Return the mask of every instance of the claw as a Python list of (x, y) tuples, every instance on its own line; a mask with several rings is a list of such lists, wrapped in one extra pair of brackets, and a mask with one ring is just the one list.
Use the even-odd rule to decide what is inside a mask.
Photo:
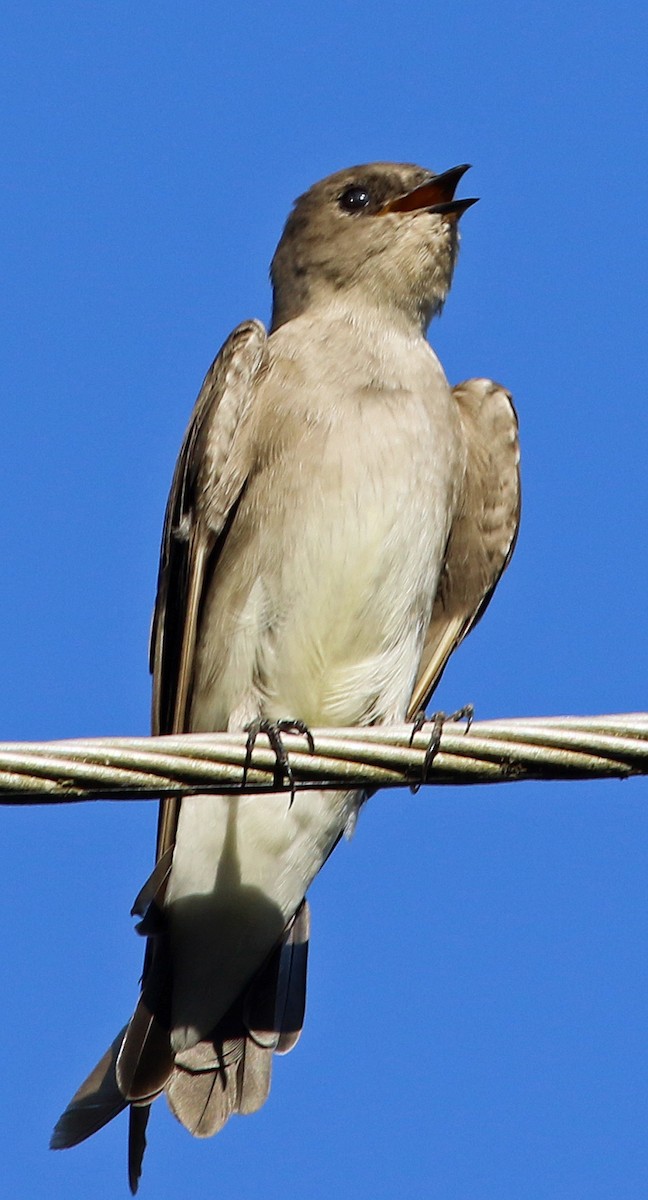
[(409, 741), (409, 745), (411, 748), (415, 736), (423, 727), (428, 720), (427, 714), (423, 708), (414, 715), (411, 734)]
[(273, 782), (275, 788), (280, 789), (285, 778), (288, 782), (290, 790), (290, 806), (293, 802), (296, 786), (294, 777), (281, 735), (285, 733), (300, 733), (306, 738), (310, 754), (315, 752), (314, 740), (310, 730), (303, 721), (287, 719), (275, 722), (262, 718), (257, 718), (244, 728), (247, 733), (246, 751), (243, 769), (242, 787), (245, 787), (255, 745), (260, 734), (265, 733), (276, 758)]
[(418, 712), (414, 718), (409, 744), (411, 746), (415, 736), (427, 722), (432, 722), (432, 730), (425, 754), (421, 782), (412, 786), (412, 791), (416, 792), (423, 783), (427, 782), (430, 769), (433, 762), (440, 749), (441, 737), (445, 723), (466, 720), (465, 734), (469, 731), (474, 718), (474, 707), (471, 703), (448, 715), (443, 712), (438, 712), (427, 717), (424, 711)]
[(277, 723), (277, 727), (280, 733), (295, 733), (303, 735), (306, 739), (310, 754), (315, 754), (315, 745), (313, 736), (308, 726), (302, 721), (297, 719), (295, 720), (282, 720)]

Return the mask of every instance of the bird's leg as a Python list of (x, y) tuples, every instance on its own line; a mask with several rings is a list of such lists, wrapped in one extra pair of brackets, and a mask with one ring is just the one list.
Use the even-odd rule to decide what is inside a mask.
[(474, 718), (474, 708), (473, 704), (467, 704), (449, 715), (439, 711), (428, 717), (423, 709), (415, 714), (409, 744), (412, 745), (414, 737), (429, 721), (432, 725), (432, 732), (426, 749), (423, 767), (422, 778), (423, 783), (427, 781), (431, 765), (439, 751), (442, 732), (445, 724), (466, 719), (465, 733), (468, 732)]
[(255, 744), (260, 734), (265, 733), (275, 756), (274, 787), (280, 788), (285, 777), (290, 787), (290, 805), (293, 801), (295, 792), (295, 781), (281, 734), (290, 733), (302, 734), (306, 738), (310, 754), (315, 752), (314, 740), (309, 728), (303, 721), (287, 719), (274, 722), (264, 718), (257, 718), (244, 727), (247, 734), (246, 752), (243, 770), (242, 786), (245, 786)]

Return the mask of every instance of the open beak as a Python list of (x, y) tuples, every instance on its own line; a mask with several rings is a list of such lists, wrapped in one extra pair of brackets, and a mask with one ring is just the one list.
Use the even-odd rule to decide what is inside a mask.
[(454, 200), (454, 194), (460, 180), (469, 168), (471, 164), (462, 164), (432, 178), (412, 191), (391, 201), (377, 215), (396, 212), (419, 212), (438, 213), (454, 223), (470, 206), (477, 202), (477, 198)]

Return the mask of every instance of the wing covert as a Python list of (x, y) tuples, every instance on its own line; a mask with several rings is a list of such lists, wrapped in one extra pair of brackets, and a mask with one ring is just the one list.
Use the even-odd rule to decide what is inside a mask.
[(520, 514), (520, 493), (518, 423), (511, 396), (502, 386), (487, 379), (472, 379), (457, 385), (453, 390), (458, 409), (466, 446), (466, 470), (456, 515), (451, 528), (443, 567), (422, 657), (421, 665), (408, 712), (410, 717), (424, 708), (439, 680), (451, 653), (480, 619), (489, 603), (501, 575), (510, 560), (517, 536)]
[[(246, 482), (249, 465), (242, 428), (254, 399), (256, 385), (265, 366), (267, 351), (267, 334), (261, 322), (251, 320), (238, 326), (227, 339), (206, 375), (185, 435), (173, 478), (165, 515), (160, 556), (157, 593), (150, 641), (150, 668), (153, 675), (152, 734), (185, 732), (200, 607), (208, 562), (211, 573)], [(161, 804), (158, 832), (158, 860), (174, 841), (178, 802), (166, 798)]]

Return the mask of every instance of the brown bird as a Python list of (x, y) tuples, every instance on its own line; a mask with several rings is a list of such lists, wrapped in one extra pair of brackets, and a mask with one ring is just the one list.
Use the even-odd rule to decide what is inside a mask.
[[(512, 553), (519, 521), (518, 426), (509, 393), (488, 379), (473, 379), (451, 388), (424, 332), (448, 294), (458, 248), (458, 218), (475, 200), (453, 198), (466, 165), (438, 174), (407, 164), (376, 163), (344, 170), (318, 183), (295, 203), (272, 263), (274, 306), (269, 335), (258, 321), (245, 322), (232, 332), (206, 376), (183, 443), (167, 506), (151, 647), (154, 734), (243, 729), (260, 722), (340, 726), (399, 723), (426, 705), (451, 653), (481, 616)], [(269, 1093), (272, 1054), (289, 1051), (300, 1036), (304, 1013), (309, 921), (306, 890), (366, 798), (361, 792), (284, 792), (269, 795), (196, 797), (161, 801), (156, 868), (134, 904), (147, 940), (141, 996), (134, 1015), (60, 1117), (51, 1142), (55, 1149), (77, 1144), (130, 1104), (129, 1181), (137, 1189), (151, 1102), (164, 1091), (175, 1116), (196, 1136), (211, 1136), (233, 1114), (257, 1111)]]

